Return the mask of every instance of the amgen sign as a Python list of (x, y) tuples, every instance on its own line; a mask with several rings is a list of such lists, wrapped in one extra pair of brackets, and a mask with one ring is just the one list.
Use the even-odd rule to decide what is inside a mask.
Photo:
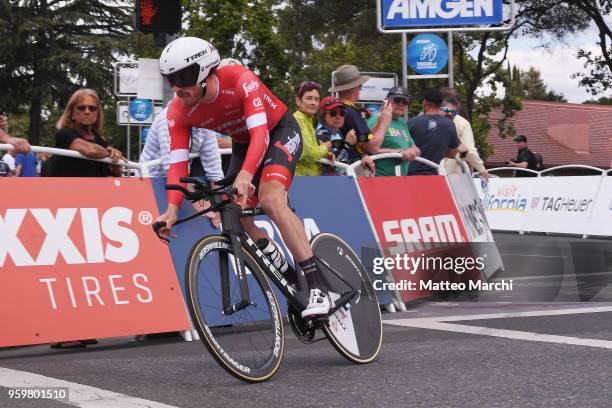
[(493, 24), (500, 24), (503, 20), (503, 0), (380, 0), (382, 9), (380, 14), (383, 29), (397, 29), (413, 27), (432, 26), (486, 25)]

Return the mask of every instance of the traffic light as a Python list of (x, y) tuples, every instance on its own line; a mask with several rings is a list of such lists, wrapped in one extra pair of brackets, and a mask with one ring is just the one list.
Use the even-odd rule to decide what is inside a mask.
[(136, 23), (136, 30), (143, 32), (165, 32), (172, 33), (179, 32), (181, 28), (182, 9), (180, 0), (136, 0), (136, 11), (135, 15)]

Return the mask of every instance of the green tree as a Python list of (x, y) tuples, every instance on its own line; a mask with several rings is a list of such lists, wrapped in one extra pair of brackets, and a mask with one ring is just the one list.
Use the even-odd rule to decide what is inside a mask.
[(563, 102), (567, 102), (567, 101), (562, 94), (558, 94), (552, 90), (548, 90), (541, 77), (541, 73), (533, 67), (530, 67), (530, 69), (522, 74), (520, 78), (524, 99), (533, 100)]
[(202, 38), (211, 42), (217, 47), (222, 58), (227, 57), (237, 58), (258, 74), (266, 85), (275, 90), (285, 88), (288, 80), (287, 71), (289, 63), (287, 56), (283, 48), (281, 38), (278, 32), (278, 19), (277, 6), (282, 2), (275, 0), (225, 0), (213, 1), (194, 0), (183, 2), (184, 8), (184, 19), (188, 27), (185, 34)]
[(567, 0), (565, 2), (568, 8), (574, 8), (577, 14), (584, 16), (586, 21), (593, 21), (599, 32), (596, 44), (599, 48), (600, 54), (596, 54), (590, 51), (580, 49), (577, 54), (578, 58), (584, 60), (584, 66), (588, 71), (573, 74), (573, 78), (578, 78), (580, 85), (584, 86), (592, 95), (596, 95), (609, 89), (612, 87), (612, 32), (606, 20), (610, 15), (612, 11), (612, 0)]
[(11, 112), (27, 111), (29, 116), (28, 137), (32, 144), (39, 144), (43, 128), (43, 119), (49, 119), (58, 108), (65, 105), (67, 97), (78, 87), (85, 86), (96, 89), (104, 96), (110, 93), (112, 86), (112, 64), (119, 55), (126, 52), (125, 37), (130, 31), (130, 11), (125, 2), (113, 0), (66, 1), (48, 0), (0, 0), (0, 88), (4, 90), (0, 95), (0, 106)]
[(583, 102), (583, 104), (589, 104), (608, 105), (612, 105), (612, 98), (608, 97), (600, 97), (599, 99), (595, 100), (588, 100)]

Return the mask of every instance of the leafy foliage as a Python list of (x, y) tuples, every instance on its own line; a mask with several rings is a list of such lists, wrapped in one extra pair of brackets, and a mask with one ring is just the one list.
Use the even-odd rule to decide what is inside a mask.
[(95, 89), (104, 96), (109, 94), (112, 84), (112, 64), (118, 55), (127, 51), (122, 40), (129, 32), (129, 11), (116, 0), (85, 0), (69, 1), (33, 0), (11, 1), (1, 0), (0, 7), (0, 53), (3, 57), (0, 61), (0, 88), (4, 89), (0, 96), (0, 106), (11, 112), (28, 109), (29, 119), (28, 136), (32, 144), (39, 144), (42, 132), (47, 133), (49, 126), (43, 127), (42, 118), (48, 119), (51, 113), (64, 106), (68, 98), (75, 89), (85, 86)]

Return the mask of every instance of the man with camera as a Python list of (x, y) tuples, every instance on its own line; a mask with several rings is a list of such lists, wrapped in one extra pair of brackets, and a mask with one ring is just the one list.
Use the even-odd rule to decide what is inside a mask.
[[(404, 176), (408, 175), (409, 164), (408, 160), (414, 160), (420, 153), (411, 136), (404, 115), (410, 98), (405, 88), (401, 86), (397, 86), (390, 89), (387, 95), (385, 102), (391, 106), (392, 112), (392, 119), (386, 128), (386, 131), (382, 140), (375, 138), (369, 144), (379, 146), (376, 153), (389, 153), (391, 152), (400, 153), (404, 156), (400, 159), (391, 158), (378, 160), (376, 170), (376, 176), (396, 176), (396, 166), (400, 166), (400, 175)], [(379, 115), (375, 113), (367, 122), (373, 129), (379, 121)]]

